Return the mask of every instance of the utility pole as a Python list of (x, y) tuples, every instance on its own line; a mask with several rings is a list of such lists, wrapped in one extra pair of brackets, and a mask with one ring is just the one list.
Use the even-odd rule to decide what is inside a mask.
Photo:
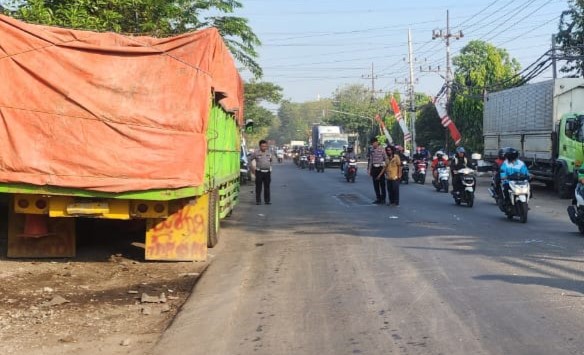
[[(372, 63), (371, 68), (371, 74), (367, 75), (362, 75), (361, 77), (364, 79), (371, 79), (371, 101), (373, 102), (375, 99), (375, 94), (377, 93), (375, 90), (375, 79), (379, 78), (378, 77), (378, 76), (374, 74), (374, 63)], [(378, 92), (382, 92), (381, 90)]]
[(551, 55), (552, 63), (552, 67), (553, 79), (556, 79), (557, 77), (557, 72), (556, 59), (557, 61), (556, 52), (556, 35), (554, 34), (552, 34), (552, 39), (551, 37), (552, 43), (552, 57)]
[(409, 86), (408, 88), (410, 104), (409, 114), (411, 128), (410, 129), (412, 137), (412, 143), (411, 152), (413, 152), (417, 146), (416, 141), (416, 127), (415, 129), (416, 113), (415, 95), (414, 84), (414, 71), (413, 64), (414, 61), (412, 44), (411, 31), (412, 30), (408, 29), (408, 52), (409, 74)]
[(446, 46), (446, 73), (447, 94), (447, 98), (450, 99), (450, 94), (452, 78), (451, 64), (450, 53), (450, 39), (453, 38), (458, 40), (464, 36), (461, 30), (453, 34), (450, 29), (449, 14), (449, 10), (447, 10), (447, 22), (446, 33), (442, 29), (438, 30), (433, 30), (432, 39), (440, 38), (445, 40)]
[[(442, 29), (438, 30), (433, 30), (432, 35), (432, 40), (439, 38), (445, 40), (446, 46), (446, 71), (445, 75), (446, 87), (446, 110), (450, 107), (452, 76), (451, 68), (450, 49), (450, 39), (452, 38), (458, 40), (464, 36), (461, 30), (453, 34), (450, 29), (449, 14), (449, 10), (447, 10), (446, 30), (444, 33)], [(448, 133), (446, 130), (445, 143), (445, 149), (448, 150)]]

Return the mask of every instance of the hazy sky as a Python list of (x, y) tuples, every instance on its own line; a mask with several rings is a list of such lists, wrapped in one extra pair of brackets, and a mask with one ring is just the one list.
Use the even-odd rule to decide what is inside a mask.
[[(484, 40), (506, 50), (525, 68), (551, 47), (551, 34), (557, 31), (560, 13), (568, 8), (568, 0), (423, 0), (401, 1), (363, 0), (357, 1), (337, 0), (242, 0), (244, 7), (236, 14), (248, 18), (252, 27), (264, 44), (259, 48), (260, 63), (264, 69), (264, 80), (276, 83), (283, 87), (285, 98), (299, 102), (330, 96), (338, 86), (357, 82), (371, 87), (371, 79), (362, 78), (370, 75), (373, 62), (376, 90), (393, 91), (405, 91), (403, 83), (409, 75), (407, 63), (407, 30), (411, 27), (414, 53), (416, 60), (414, 77), (419, 80), (415, 90), (435, 95), (444, 82), (437, 73), (420, 71), (420, 66), (444, 69), (446, 48), (443, 40), (432, 40), (432, 29), (446, 29), (446, 10), (450, 12), (451, 33), (462, 30), (464, 38), (452, 41), (451, 52), (453, 56), (471, 40)], [(537, 79), (551, 78), (551, 71), (547, 71)], [(250, 78), (249, 73), (244, 73), (244, 78)]]

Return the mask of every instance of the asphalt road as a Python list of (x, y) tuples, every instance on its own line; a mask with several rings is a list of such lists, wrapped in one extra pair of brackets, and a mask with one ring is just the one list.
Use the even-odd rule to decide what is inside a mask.
[(430, 185), (401, 185), (400, 207), (370, 205), (374, 197), (370, 178), (361, 171), (355, 184), (346, 183), (336, 168), (321, 174), (300, 170), (289, 162), (274, 167), (272, 187), (273, 205), (255, 206), (251, 185), (243, 187), (240, 206), (230, 219), (223, 223), (221, 246), (212, 263), (197, 285), (191, 297), (155, 349), (157, 354), (584, 354), (584, 241), (564, 212), (568, 203), (539, 188), (535, 189), (527, 224), (507, 220), (487, 194), (488, 178), (482, 178), (474, 208), (456, 206), (450, 194), (435, 192)]

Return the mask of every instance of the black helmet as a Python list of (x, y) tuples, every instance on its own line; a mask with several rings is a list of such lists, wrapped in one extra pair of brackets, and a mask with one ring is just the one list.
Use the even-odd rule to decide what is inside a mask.
[(457, 147), (456, 150), (457, 155), (458, 153), (462, 153), (465, 154), (466, 152), (464, 148), (465, 147), (459, 146), (461, 147)]
[(352, 152), (353, 150), (353, 146), (351, 145), (349, 145), (346, 149), (347, 152)]
[(517, 159), (519, 155), (519, 153), (516, 149), (512, 148), (508, 148), (505, 153), (505, 158), (510, 161), (513, 161)]
[(501, 148), (500, 150), (499, 148), (498, 154), (498, 158), (500, 159), (504, 159), (505, 154), (506, 152), (506, 148)]

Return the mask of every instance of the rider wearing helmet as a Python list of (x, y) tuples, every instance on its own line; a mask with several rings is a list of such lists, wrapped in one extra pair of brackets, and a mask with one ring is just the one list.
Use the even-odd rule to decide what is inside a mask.
[(443, 163), (444, 166), (448, 166), (448, 159), (444, 152), (440, 150), (438, 150), (433, 158), (431, 166), (432, 168), (432, 173), (435, 180), (437, 179), (437, 170), (439, 163)]
[(407, 162), (409, 159), (405, 156), (404, 152), (404, 148), (400, 145), (396, 145), (394, 146), (395, 150), (395, 153), (399, 156), (400, 160), (400, 161), (405, 162), (403, 161)]
[(424, 158), (424, 154), (423, 153), (422, 148), (423, 147), (420, 146), (416, 147), (416, 151), (413, 155), (413, 160), (415, 161), (420, 160)]
[(354, 149), (352, 145), (349, 145), (346, 149), (346, 150), (341, 160), (341, 171), (344, 173), (346, 163), (348, 163), (350, 159), (355, 159), (356, 161), (356, 154), (354, 153)]
[(506, 160), (503, 163), (500, 168), (500, 179), (502, 183), (503, 187), (503, 191), (506, 199), (510, 198), (509, 197), (508, 188), (509, 188), (508, 179), (511, 175), (516, 174), (525, 175), (529, 176), (529, 172), (527, 166), (518, 157), (519, 153), (516, 149), (512, 148), (508, 148), (504, 154)]
[(502, 165), (505, 160), (505, 154), (510, 148), (502, 148), (499, 149), (497, 158), (493, 164), (492, 170), (494, 175), (493, 176), (493, 183), (494, 187), (490, 188), (491, 193), (493, 197), (500, 196), (502, 192), (501, 188), (500, 169)]
[(414, 168), (417, 173), (418, 169), (418, 163), (422, 161), (426, 161), (426, 166), (427, 168), (427, 163), (426, 158), (427, 160), (427, 154), (422, 146), (418, 146), (417, 148), (416, 146), (416, 152), (412, 157), (412, 161)]
[(501, 166), (505, 160), (505, 154), (508, 149), (511, 149), (509, 148), (503, 148), (499, 149), (497, 158), (494, 163), (493, 166), (493, 171), (497, 173), (498, 174)]
[(452, 179), (453, 193), (459, 193), (462, 189), (463, 185), (462, 184), (461, 178), (457, 172), (461, 169), (467, 167), (472, 169), (471, 161), (467, 158), (465, 149), (461, 146), (456, 148), (456, 152), (455, 156), (452, 160), (451, 168), (452, 174)]
[(318, 145), (317, 149), (315, 151), (315, 156), (318, 157), (324, 157), (325, 155), (324, 148), (323, 150), (323, 145)]

